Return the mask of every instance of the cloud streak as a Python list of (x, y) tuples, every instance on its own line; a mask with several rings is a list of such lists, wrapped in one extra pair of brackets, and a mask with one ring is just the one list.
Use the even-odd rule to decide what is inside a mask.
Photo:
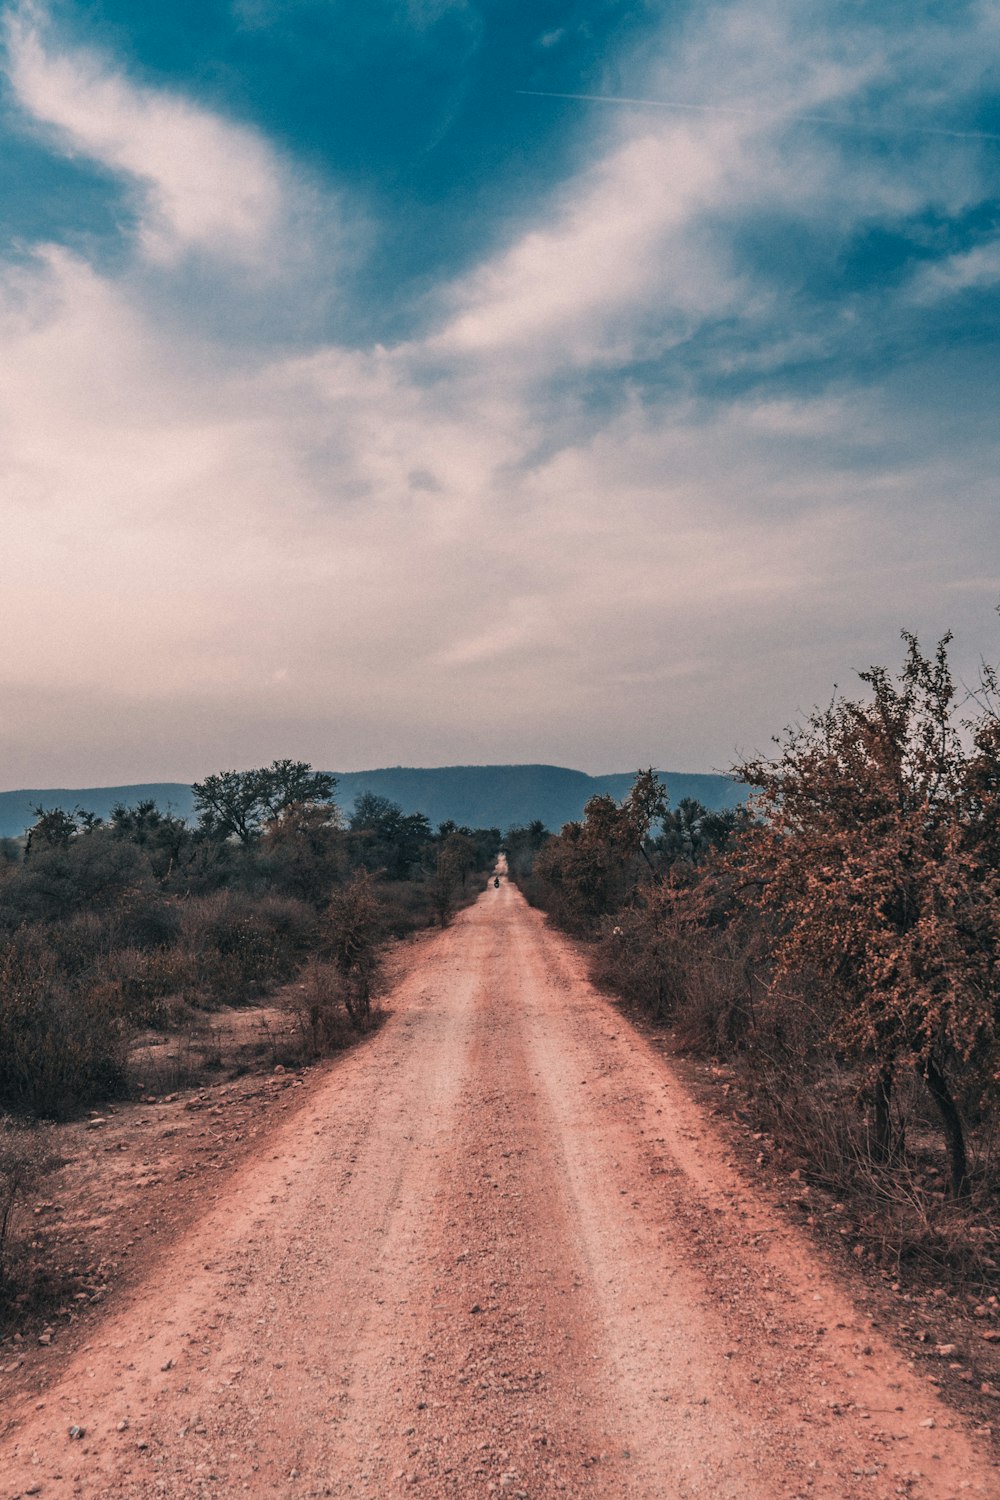
[(911, 124), (897, 127), (868, 124), (854, 120), (814, 114), (794, 114), (751, 107), (605, 95), (525, 90), (515, 90), (517, 96), (657, 109), (683, 113), (695, 113), (732, 116), (787, 126), (796, 124), (825, 125), (870, 136), (928, 135), (957, 140), (1000, 142), (1000, 133)]
[(170, 93), (132, 84), (95, 50), (63, 48), (46, 40), (42, 13), (33, 5), (10, 11), (6, 21), (8, 73), (17, 101), (39, 126), (49, 129), (59, 150), (88, 157), (133, 180), (139, 191), (139, 234), (142, 253), (155, 262), (168, 263), (193, 250), (258, 266), (272, 253), (285, 208), (281, 169), (272, 149), (251, 130), (232, 124)]

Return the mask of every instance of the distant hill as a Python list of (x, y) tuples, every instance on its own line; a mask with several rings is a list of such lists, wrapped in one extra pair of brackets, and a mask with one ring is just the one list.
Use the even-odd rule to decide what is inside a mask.
[[(424, 812), (434, 826), (447, 819), (470, 826), (506, 828), (538, 819), (555, 832), (567, 822), (580, 818), (588, 798), (603, 792), (621, 799), (634, 781), (634, 772), (594, 777), (572, 769), (543, 765), (467, 766), (426, 769), (401, 767), (342, 774), (338, 780), (338, 802), (349, 811), (358, 795), (369, 791), (388, 797), (408, 811)], [(665, 778), (672, 804), (684, 797), (694, 797), (713, 809), (738, 805), (744, 794), (739, 785), (723, 775), (666, 773)]]
[[(543, 765), (503, 765), (429, 768), (396, 767), (337, 774), (336, 802), (349, 814), (359, 796), (368, 791), (388, 798), (408, 812), (424, 812), (434, 826), (448, 819), (469, 826), (506, 828), (538, 819), (555, 832), (567, 822), (581, 817), (587, 799), (603, 792), (622, 799), (632, 783), (635, 773), (620, 773), (594, 777), (572, 769)], [(33, 820), (32, 809), (37, 806), (85, 809), (105, 818), (118, 801), (130, 805), (151, 798), (160, 808), (190, 819), (194, 808), (190, 785), (179, 783), (153, 783), (99, 788), (65, 789), (34, 789), (0, 792), (0, 837), (20, 836)], [(672, 805), (691, 796), (713, 810), (736, 806), (746, 793), (740, 784), (722, 775), (666, 772), (664, 776)]]

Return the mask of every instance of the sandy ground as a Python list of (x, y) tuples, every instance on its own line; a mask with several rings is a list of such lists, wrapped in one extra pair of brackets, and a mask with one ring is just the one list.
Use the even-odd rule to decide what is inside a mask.
[(1000, 1496), (1000, 1476), (986, 1447), (856, 1309), (802, 1235), (752, 1190), (666, 1061), (585, 981), (578, 956), (505, 881), (419, 949), (420, 961), (391, 995), (391, 1018), (368, 1045), (342, 1058), (227, 1180), (218, 1198), (127, 1295), (108, 1310), (42, 1397), (24, 1394), (3, 1413), (10, 1425), (0, 1447), (0, 1500), (16, 1496), (474, 1496), (710, 1497), (714, 1500)]

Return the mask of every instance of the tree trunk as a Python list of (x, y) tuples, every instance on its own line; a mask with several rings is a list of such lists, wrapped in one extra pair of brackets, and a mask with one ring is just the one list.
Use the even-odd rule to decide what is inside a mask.
[(932, 1055), (920, 1063), (920, 1070), (927, 1084), (941, 1118), (949, 1160), (952, 1197), (959, 1198), (968, 1196), (969, 1190), (967, 1158), (961, 1117), (944, 1076)]
[(872, 1158), (879, 1164), (883, 1164), (891, 1158), (893, 1147), (891, 1109), (893, 1074), (891, 1066), (883, 1066), (878, 1071), (874, 1086)]

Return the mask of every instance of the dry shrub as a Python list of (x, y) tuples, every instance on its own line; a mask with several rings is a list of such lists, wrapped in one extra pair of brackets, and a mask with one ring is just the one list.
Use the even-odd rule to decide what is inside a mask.
[(128, 1040), (119, 987), (110, 981), (73, 984), (57, 971), (52, 952), (31, 933), (20, 935), (0, 952), (0, 1102), (12, 1110), (63, 1119), (88, 1102), (122, 1093), (126, 1083)]
[(633, 906), (606, 920), (593, 950), (594, 979), (667, 1024), (683, 1051), (728, 1061), (734, 1067), (741, 1099), (755, 1127), (767, 1133), (810, 1182), (840, 1199), (877, 1259), (886, 1267), (923, 1266), (938, 1275), (974, 1282), (994, 1280), (1000, 1257), (1000, 1214), (994, 1189), (999, 1145), (990, 1132), (990, 1116), (984, 1112), (972, 1142), (976, 1151), (969, 1200), (957, 1203), (947, 1195), (945, 1161), (927, 1088), (912, 1067), (899, 1069), (892, 1097), (891, 1152), (883, 1161), (873, 1136), (872, 1083), (862, 1068), (831, 1043), (832, 1018), (806, 977), (801, 985), (773, 984), (766, 961), (770, 934), (759, 920), (689, 928), (667, 901)]
[(856, 1078), (832, 1068), (812, 1076), (785, 1063), (777, 1068), (756, 1052), (743, 1060), (740, 1070), (741, 1085), (752, 1106), (755, 1125), (768, 1133), (801, 1168), (805, 1179), (839, 1199), (851, 1216), (856, 1237), (866, 1242), (878, 1262), (898, 1272), (905, 1266), (921, 1267), (963, 1283), (994, 1283), (1000, 1259), (1000, 1214), (993, 1189), (995, 1163), (986, 1155), (976, 1164), (969, 1196), (958, 1201), (945, 1192), (945, 1159), (932, 1129), (916, 1123), (928, 1106), (918, 1079), (899, 1091), (894, 1120), (897, 1148), (889, 1161), (879, 1162), (873, 1149), (870, 1120)]
[(383, 932), (388, 936), (401, 938), (431, 926), (436, 918), (436, 910), (432, 888), (429, 883), (413, 880), (401, 881), (384, 880), (379, 883), (378, 892), (382, 913)]
[(260, 897), (224, 890), (182, 903), (180, 946), (188, 961), (188, 998), (206, 1003), (236, 1003), (267, 992), (292, 977), (316, 937), (316, 914), (303, 902), (271, 895)]
[(123, 1015), (130, 1025), (163, 1029), (169, 1026), (176, 1007), (171, 1001), (195, 987), (197, 980), (197, 967), (192, 955), (183, 949), (171, 948), (147, 950), (127, 946), (115, 952), (106, 963), (105, 971), (118, 987)]
[(204, 1084), (207, 1074), (224, 1072), (226, 1065), (222, 1045), (205, 1012), (195, 1013), (181, 1011), (171, 1016), (172, 1030), (166, 1035), (157, 1035), (151, 1031), (143, 1036), (133, 1050), (130, 1064), (132, 1087), (135, 1094), (167, 1094)]
[(343, 1000), (352, 1024), (359, 1029), (365, 1029), (370, 1021), (372, 1006), (382, 980), (380, 952), (383, 939), (383, 913), (374, 881), (366, 870), (355, 872), (351, 880), (332, 895), (323, 920), (323, 952), (336, 968), (343, 983)]
[(0, 1285), (8, 1278), (8, 1251), (17, 1211), (26, 1196), (34, 1190), (40, 1181), (61, 1163), (53, 1150), (49, 1133), (38, 1127), (30, 1127), (0, 1115)]
[(348, 982), (334, 963), (313, 957), (304, 965), (296, 982), (288, 989), (286, 1002), (299, 1028), (303, 1051), (308, 1058), (315, 1060), (347, 1045), (351, 1036), (351, 1025), (348, 1015), (346, 1001)]
[(690, 928), (651, 896), (650, 904), (637, 904), (605, 920), (592, 954), (592, 972), (596, 981), (646, 1011), (657, 1021), (670, 1021), (681, 1044), (693, 1051), (727, 1052), (744, 1044), (754, 1020), (759, 985), (755, 947), (738, 928), (702, 929), (694, 942)]
[(599, 985), (611, 989), (628, 1001), (648, 1011), (655, 1020), (662, 1021), (675, 1012), (683, 951), (673, 934), (664, 929), (658, 930), (646, 910), (628, 909), (605, 921), (591, 958), (591, 975)]

